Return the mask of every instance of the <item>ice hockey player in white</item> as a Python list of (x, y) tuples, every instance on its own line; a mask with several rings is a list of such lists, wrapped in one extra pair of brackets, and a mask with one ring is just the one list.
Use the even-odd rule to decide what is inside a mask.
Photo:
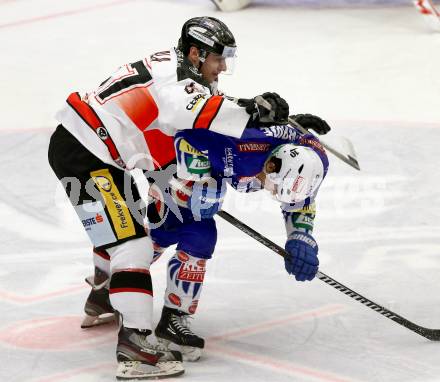
[(181, 354), (175, 351), (157, 351), (147, 339), (152, 330), (152, 312), (153, 294), (150, 267), (154, 253), (152, 241), (145, 230), (139, 195), (129, 171), (133, 169), (168, 171), (175, 158), (173, 136), (178, 129), (209, 129), (220, 134), (240, 137), (250, 121), (259, 120), (277, 123), (287, 118), (288, 108), (284, 100), (271, 92), (267, 97), (274, 109), (270, 111), (253, 101), (249, 110), (216, 93), (216, 84), (219, 74), (232, 68), (236, 48), (235, 39), (225, 24), (215, 18), (201, 17), (192, 19), (184, 24), (179, 46), (122, 66), (95, 90), (81, 94), (75, 92), (68, 97), (65, 106), (56, 114), (60, 124), (52, 135), (49, 147), (49, 163), (60, 180), (95, 249), (96, 276), (89, 280), (93, 288), (86, 305), (86, 312), (96, 314), (100, 310), (119, 311), (120, 319), (117, 350), (118, 369), (117, 377), (121, 379), (169, 377), (184, 373)]

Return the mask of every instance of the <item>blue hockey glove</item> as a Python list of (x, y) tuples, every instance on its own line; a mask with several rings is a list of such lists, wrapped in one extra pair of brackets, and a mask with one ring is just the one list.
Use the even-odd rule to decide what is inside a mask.
[(312, 280), (315, 276), (318, 270), (319, 261), (318, 258), (318, 246), (313, 237), (309, 234), (300, 232), (296, 232), (287, 240), (285, 247), (287, 254), (285, 257), (285, 266), (287, 273), (295, 275), (296, 281), (301, 281)]
[(206, 182), (196, 182), (193, 186), (191, 195), (188, 200), (188, 208), (190, 208), (196, 220), (213, 218), (213, 217), (220, 209), (226, 193), (226, 185), (222, 185), (221, 182), (217, 182), (213, 185)]

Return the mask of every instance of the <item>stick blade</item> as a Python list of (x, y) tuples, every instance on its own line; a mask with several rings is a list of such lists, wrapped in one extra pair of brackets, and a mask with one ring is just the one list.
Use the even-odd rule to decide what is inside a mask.
[(348, 138), (340, 136), (333, 136), (330, 143), (327, 138), (319, 138), (324, 148), (328, 151), (347, 164), (359, 171), (360, 171), (360, 167), (354, 147), (352, 142)]
[(345, 137), (341, 137), (341, 139), (343, 146), (344, 146), (346, 155), (348, 159), (353, 167), (360, 171), (360, 167), (359, 164), (353, 143), (348, 139)]

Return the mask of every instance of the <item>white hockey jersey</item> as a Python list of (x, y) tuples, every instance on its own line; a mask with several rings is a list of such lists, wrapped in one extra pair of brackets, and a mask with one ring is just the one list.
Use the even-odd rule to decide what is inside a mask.
[(172, 161), (175, 157), (173, 137), (177, 130), (190, 129), (208, 129), (218, 133), (235, 137), (240, 137), (250, 117), (245, 110), (223, 96), (211, 94), (209, 89), (189, 78), (178, 81), (177, 75), (177, 55), (173, 49), (154, 54), (148, 58), (122, 66), (95, 90), (82, 95), (73, 92), (67, 99), (67, 103), (56, 115), (57, 120), (91, 152), (105, 163), (124, 169), (140, 168), (146, 170), (159, 169)]

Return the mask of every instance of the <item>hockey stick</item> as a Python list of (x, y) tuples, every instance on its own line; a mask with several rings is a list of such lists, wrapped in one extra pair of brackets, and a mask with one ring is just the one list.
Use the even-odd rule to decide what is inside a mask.
[[(338, 158), (352, 167), (360, 171), (360, 167), (354, 151), (354, 148), (352, 144), (349, 140), (345, 138), (346, 144), (348, 145), (348, 149), (346, 154), (343, 153), (330, 146), (327, 142), (326, 144), (321, 138), (320, 141), (321, 145), (328, 151), (334, 155)], [(310, 134), (312, 133), (297, 123), (294, 119), (289, 117), (289, 124), (299, 129), (302, 133), (306, 134)]]
[[(345, 138), (346, 143), (347, 147), (346, 153), (343, 153), (326, 143), (320, 138), (320, 142), (323, 147), (338, 158), (352, 167), (360, 171), (360, 167), (354, 150), (353, 144), (349, 140)], [(293, 118), (289, 117), (288, 120), (289, 124), (295, 127), (303, 133), (306, 134), (313, 134), (296, 122)], [(260, 96), (256, 96), (255, 99), (256, 103), (264, 107), (268, 110), (271, 110), (272, 107), (270, 103)]]
[(440, 12), (436, 9), (434, 4), (432, 0), (414, 0), (413, 3), (417, 9), (425, 18), (434, 29), (439, 30), (440, 30)]
[[(420, 326), (378, 304), (359, 294), (320, 271), (317, 272), (317, 278), (350, 297), (358, 301), (364, 305), (412, 331), (432, 341), (440, 341), (440, 329), (432, 329)], [(286, 251), (282, 248), (228, 213), (221, 210), (218, 215), (245, 233), (270, 249), (282, 257), (286, 256)]]

